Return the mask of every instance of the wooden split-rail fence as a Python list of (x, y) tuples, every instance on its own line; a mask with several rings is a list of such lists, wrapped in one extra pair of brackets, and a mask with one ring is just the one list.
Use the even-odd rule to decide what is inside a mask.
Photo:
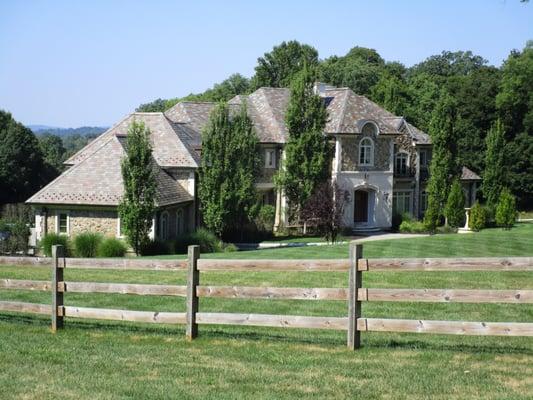
[[(240, 325), (291, 328), (331, 329), (347, 331), (347, 344), (350, 349), (359, 348), (361, 332), (402, 332), (471, 335), (533, 336), (533, 322), (485, 322), (368, 318), (362, 315), (361, 302), (517, 303), (533, 303), (533, 290), (397, 289), (364, 288), (363, 273), (375, 271), (533, 271), (533, 257), (487, 258), (372, 259), (363, 259), (363, 245), (352, 242), (349, 249), (349, 258), (337, 260), (229, 260), (201, 259), (198, 246), (188, 247), (188, 260), (104, 259), (65, 259), (63, 246), (54, 246), (52, 261), (52, 281), (0, 279), (0, 289), (41, 290), (53, 292), (51, 305), (9, 301), (0, 301), (0, 311), (51, 314), (53, 331), (60, 330), (66, 317), (186, 325), (186, 337), (192, 341), (198, 334), (198, 325), (205, 324)], [(299, 288), (277, 287), (211, 286), (201, 285), (201, 274), (205, 271), (268, 271), (272, 272), (293, 271), (348, 271), (347, 288)], [(284, 299), (338, 301), (347, 301), (347, 313), (345, 317), (332, 317), (200, 312), (199, 300), (203, 297), (253, 299)], [(159, 296), (186, 296), (186, 312), (159, 312), (79, 307), (64, 304), (65, 292), (82, 293), (112, 293)], [(64, 268), (85, 268), (143, 270), (187, 270), (187, 286), (146, 284), (80, 282), (64, 281)], [(8, 262), (0, 258), (0, 264), (31, 264), (37, 266), (50, 266), (50, 259), (34, 258), (12, 259)]]

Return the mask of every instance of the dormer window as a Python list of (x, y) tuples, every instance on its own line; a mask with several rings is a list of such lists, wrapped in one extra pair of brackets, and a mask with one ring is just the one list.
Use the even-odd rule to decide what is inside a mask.
[(378, 129), (375, 123), (371, 122), (366, 122), (368, 123), (365, 123), (361, 130), (361, 133), (366, 136), (373, 136), (375, 137), (378, 133)]
[(373, 166), (374, 162), (374, 144), (371, 138), (366, 137), (361, 140), (359, 144), (359, 164), (362, 166)]
[(266, 149), (265, 152), (265, 168), (271, 169), (275, 169), (276, 167), (276, 150), (274, 149)]
[(406, 175), (408, 171), (409, 163), (409, 158), (407, 153), (405, 152), (398, 152), (395, 156), (395, 172), (400, 175)]

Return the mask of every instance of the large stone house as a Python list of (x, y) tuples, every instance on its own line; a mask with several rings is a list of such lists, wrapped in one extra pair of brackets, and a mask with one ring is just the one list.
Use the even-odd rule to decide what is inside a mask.
[[(85, 231), (97, 231), (107, 235), (122, 236), (117, 210), (123, 191), (120, 162), (124, 154), (124, 142), (129, 124), (134, 120), (143, 121), (150, 130), (157, 175), (157, 210), (154, 216), (151, 237), (161, 239), (170, 239), (192, 230), (200, 224), (196, 191), (201, 147), (201, 133), (215, 104), (206, 102), (180, 102), (164, 113), (133, 113), (108, 130), (65, 162), (70, 168), (28, 200), (36, 208), (36, 230), (38, 240), (46, 231), (73, 235)], [(355, 230), (387, 229), (391, 227), (393, 213), (408, 213), (418, 218), (422, 217), (427, 205), (426, 183), (429, 175), (428, 166), (431, 159), (431, 142), (429, 136), (410, 124), (403, 118), (392, 114), (363, 96), (357, 95), (349, 88), (336, 88), (317, 83), (315, 90), (324, 100), (329, 117), (324, 132), (336, 150), (332, 165), (332, 178), (340, 187), (349, 192), (350, 202), (345, 208), (344, 225)], [(291, 91), (284, 88), (261, 88), (249, 95), (239, 95), (229, 101), (230, 107), (239, 107), (244, 103), (259, 139), (263, 166), (257, 185), (263, 204), (270, 204), (276, 207), (275, 229), (287, 224), (287, 201), (282, 192), (276, 190), (273, 178), (278, 169), (282, 168), (283, 150), (288, 137), (284, 119)], [(463, 167), (462, 179), (468, 206), (475, 200), (479, 176)]]

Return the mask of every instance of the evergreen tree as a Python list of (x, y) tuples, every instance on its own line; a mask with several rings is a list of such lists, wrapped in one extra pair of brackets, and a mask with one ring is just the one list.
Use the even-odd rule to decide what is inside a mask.
[(247, 115), (246, 108), (242, 107), (237, 115), (232, 116), (226, 103), (220, 103), (212, 112), (207, 126), (202, 135), (202, 154), (199, 189), (199, 195), (204, 223), (211, 230), (220, 236), (243, 231), (245, 224), (251, 221), (255, 216), (256, 212), (257, 195), (255, 185), (258, 176), (259, 158), (259, 144), (251, 121)]
[(485, 168), (483, 176), (483, 182), (482, 191), (492, 215), (493, 215), (498, 201), (498, 198), (504, 186), (505, 179), (504, 164), (505, 142), (503, 125), (499, 119), (490, 129), (486, 138), (486, 145)]
[(463, 191), (460, 184), (459, 179), (455, 179), (452, 184), (444, 210), (444, 214), (446, 218), (448, 225), (452, 227), (456, 228), (462, 225), (464, 220), (465, 212), (464, 207), (465, 203), (465, 199)]
[(306, 64), (301, 72), (291, 85), (291, 95), (285, 119), (289, 135), (285, 150), (285, 158), (283, 167), (275, 178), (277, 185), (284, 190), (291, 207), (295, 207), (297, 211), (301, 210), (304, 204), (318, 186), (329, 178), (330, 153), (326, 137), (323, 133), (327, 117), (327, 112), (321, 98), (312, 91), (315, 79), (315, 72)]
[(149, 140), (150, 132), (142, 122), (133, 121), (129, 126), (126, 144), (126, 155), (122, 162), (122, 174), (124, 185), (124, 195), (118, 209), (122, 227), (135, 253), (139, 254), (149, 239), (148, 235), (151, 229), (153, 216), (155, 209), (156, 184), (154, 167), (152, 157), (152, 148)]
[(504, 188), (501, 193), (497, 206), (496, 211), (496, 221), (497, 225), (501, 226), (505, 229), (511, 229), (515, 222), (517, 213), (516, 206), (516, 199), (507, 188)]
[(457, 139), (455, 133), (454, 127), (456, 111), (454, 99), (445, 91), (441, 96), (432, 116), (429, 133), (432, 139), (433, 145), (432, 159), (430, 167), (430, 176), (427, 188), (428, 196), (428, 207), (425, 214), (424, 221), (427, 228), (433, 230), (437, 227), (443, 215), (442, 211), (448, 196), (450, 186), (449, 182), (453, 177), (457, 177), (459, 173), (459, 169), (456, 163), (456, 147)]

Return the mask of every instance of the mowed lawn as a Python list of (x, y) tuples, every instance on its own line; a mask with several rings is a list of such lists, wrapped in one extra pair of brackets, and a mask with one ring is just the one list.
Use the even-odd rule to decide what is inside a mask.
[[(0, 312), (0, 398), (77, 399), (184, 398), (205, 399), (265, 398), (466, 399), (530, 399), (533, 395), (533, 338), (471, 337), (432, 335), (366, 333), (362, 335), (362, 348), (353, 353), (345, 348), (345, 332), (251, 327), (200, 326), (200, 338), (190, 343), (184, 339), (184, 326), (156, 325), (67, 319), (64, 330), (54, 335), (49, 331), (49, 318)], [(366, 257), (533, 256), (533, 224), (519, 224), (509, 232), (495, 229), (469, 235), (447, 235), (364, 243)], [(533, 305), (496, 304), (363, 303), (363, 316), (370, 317), (452, 320), (533, 322)], [(533, 289), (533, 272), (453, 272), (382, 273), (364, 273), (364, 287)], [(265, 313), (272, 314), (347, 316), (347, 304), (340, 301), (228, 300), (207, 298), (200, 301), (200, 311)], [(201, 284), (298, 287), (346, 287), (347, 273), (296, 272), (292, 273), (257, 273), (201, 273)], [(160, 311), (185, 311), (185, 298), (173, 297), (66, 293), (66, 305)], [(185, 284), (185, 272), (67, 270), (65, 280), (84, 281)], [(347, 258), (347, 245), (280, 249), (208, 255), (202, 257), (252, 258)], [(50, 279), (50, 270), (39, 268), (0, 266), (0, 278), (27, 279)], [(51, 293), (1, 290), (0, 299), (49, 303)]]

